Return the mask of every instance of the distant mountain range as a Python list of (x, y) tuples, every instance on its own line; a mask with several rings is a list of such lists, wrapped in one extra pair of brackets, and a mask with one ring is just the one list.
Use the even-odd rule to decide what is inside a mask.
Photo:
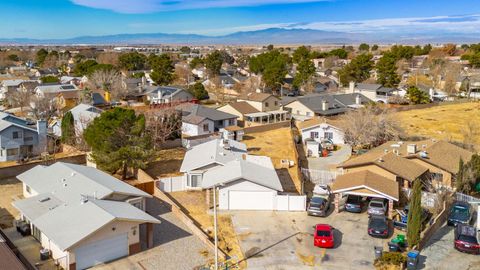
[(159, 44), (193, 44), (202, 45), (221, 44), (244, 45), (287, 44), (349, 44), (363, 42), (373, 42), (381, 44), (392, 43), (418, 44), (427, 43), (445, 43), (449, 42), (460, 43), (469, 43), (480, 42), (480, 37), (458, 35), (446, 33), (410, 34), (365, 34), (327, 31), (308, 29), (300, 29), (270, 28), (262, 30), (239, 32), (221, 36), (211, 36), (191, 34), (176, 34), (154, 33), (132, 34), (125, 34), (98, 36), (83, 36), (65, 39), (56, 39), (0, 38), (0, 44), (29, 44), (36, 45), (40, 44), (49, 45), (77, 45), (81, 44), (102, 45), (137, 45), (142, 44), (146, 45)]

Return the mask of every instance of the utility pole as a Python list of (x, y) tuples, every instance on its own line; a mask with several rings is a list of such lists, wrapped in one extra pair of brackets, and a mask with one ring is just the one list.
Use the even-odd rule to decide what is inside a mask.
[(214, 185), (213, 189), (213, 195), (214, 213), (214, 238), (215, 252), (214, 250), (215, 256), (215, 270), (218, 270), (218, 245), (217, 226), (217, 210), (216, 197), (217, 187), (218, 186)]

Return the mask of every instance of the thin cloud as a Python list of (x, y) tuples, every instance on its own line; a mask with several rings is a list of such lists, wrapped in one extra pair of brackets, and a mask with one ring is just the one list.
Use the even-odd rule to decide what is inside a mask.
[(109, 10), (119, 13), (133, 14), (152, 13), (166, 11), (185, 10), (194, 9), (217, 8), (235, 7), (256, 6), (278, 4), (290, 4), (314, 2), (319, 2), (330, 1), (328, 0), (249, 0), (71, 0), (74, 4), (91, 8)]

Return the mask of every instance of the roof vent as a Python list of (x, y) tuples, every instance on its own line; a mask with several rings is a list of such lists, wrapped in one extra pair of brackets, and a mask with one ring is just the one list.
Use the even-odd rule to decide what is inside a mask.
[(408, 144), (407, 147), (407, 153), (410, 154), (415, 154), (417, 152), (417, 148), (416, 144)]
[(378, 162), (384, 162), (383, 158), (381, 156), (379, 159), (378, 157)]
[(87, 196), (83, 195), (81, 195), (81, 204), (84, 204), (88, 202), (88, 200)]
[(75, 171), (74, 173), (73, 171), (71, 174), (72, 177), (76, 175)]
[(64, 178), (61, 179), (62, 182), (66, 182), (66, 179)]
[(65, 184), (64, 182), (63, 187), (66, 188), (67, 186), (66, 182)]
[(426, 149), (427, 145), (426, 144), (422, 144), (422, 148), (425, 149)]
[(50, 197), (46, 197), (39, 199), (39, 202), (44, 203), (42, 202), (46, 202), (50, 200)]
[(223, 152), (219, 152), (219, 155), (223, 156), (227, 155)]
[(384, 153), (388, 153), (389, 150), (388, 149), (384, 149)]
[(421, 153), (420, 151), (420, 157), (425, 159), (428, 158), (428, 155), (426, 151), (422, 151)]

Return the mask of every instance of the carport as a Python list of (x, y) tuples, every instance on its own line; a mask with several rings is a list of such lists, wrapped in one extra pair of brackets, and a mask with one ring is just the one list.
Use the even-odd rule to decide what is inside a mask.
[(340, 211), (339, 204), (342, 194), (346, 194), (368, 197), (372, 197), (386, 199), (389, 201), (389, 218), (392, 218), (393, 208), (393, 202), (399, 200), (399, 187), (397, 182), (365, 169), (364, 171), (349, 173), (343, 175), (339, 175), (334, 182), (332, 187), (332, 191), (335, 195), (335, 209), (337, 213)]

